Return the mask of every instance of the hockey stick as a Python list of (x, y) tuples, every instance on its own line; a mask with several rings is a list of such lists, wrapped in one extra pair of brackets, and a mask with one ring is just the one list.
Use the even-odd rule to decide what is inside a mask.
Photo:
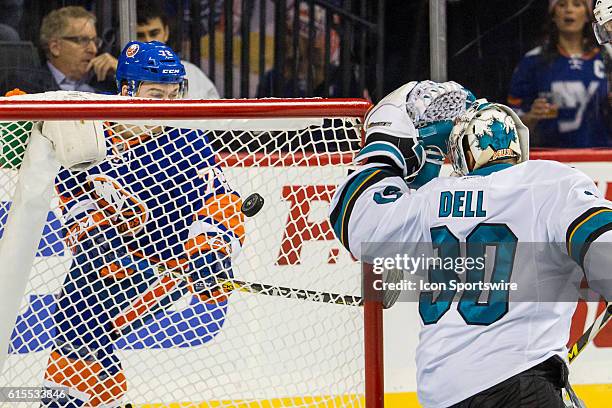
[[(155, 275), (161, 276), (158, 285), (149, 290), (118, 317), (114, 321), (115, 327), (124, 334), (128, 330), (132, 330), (136, 321), (141, 320), (145, 317), (165, 310), (173, 304), (173, 301), (161, 306), (157, 304), (159, 300), (167, 296), (173, 291), (179, 290), (183, 294), (189, 293), (186, 285), (190, 284), (188, 277), (180, 272), (161, 268), (155, 266), (151, 268)], [(256, 294), (316, 302), (352, 306), (363, 306), (362, 296), (346, 295), (336, 293), (295, 288), (233, 279), (227, 280), (218, 279), (217, 284), (227, 292), (237, 291)]]
[(584, 349), (607, 324), (612, 316), (612, 302), (608, 302), (605, 309), (596, 319), (593, 323), (573, 345), (569, 348), (568, 355), (569, 363), (572, 363), (575, 359)]
[[(612, 302), (608, 302), (604, 310), (596, 319), (593, 323), (573, 345), (569, 348), (568, 355), (568, 362), (571, 364), (586, 347), (606, 325), (609, 321), (612, 314)], [(573, 407), (580, 408), (585, 408), (584, 403), (576, 394), (569, 383), (567, 383), (563, 390), (564, 390), (564, 401), (571, 402)]]
[(363, 302), (360, 296), (338, 294), (336, 293), (310, 290), (279, 286), (260, 283), (237, 280), (222, 280), (218, 282), (225, 291), (236, 291), (259, 294), (270, 296), (276, 296), (291, 299), (307, 300), (309, 301), (343, 305), (352, 306), (362, 306)]
[[(353, 295), (345, 295), (336, 293), (296, 288), (232, 279), (223, 279), (215, 278), (217, 283), (224, 291), (228, 292), (237, 291), (249, 293), (280, 297), (290, 299), (306, 300), (316, 302), (345, 305), (350, 306), (360, 306), (363, 304), (362, 297)], [(165, 270), (154, 267), (155, 273), (164, 277), (169, 277), (190, 284), (188, 276), (173, 270)]]

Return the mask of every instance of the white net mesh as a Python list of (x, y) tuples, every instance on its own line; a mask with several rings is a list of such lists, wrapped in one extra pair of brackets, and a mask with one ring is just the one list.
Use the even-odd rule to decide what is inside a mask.
[[(360, 268), (335, 242), (325, 214), (335, 187), (346, 174), (346, 168), (360, 141), (360, 117), (339, 118), (329, 109), (321, 109), (320, 118), (297, 121), (284, 119), (256, 124), (254, 120), (191, 122), (156, 120), (143, 124), (128, 120), (105, 122), (107, 160), (84, 173), (61, 169), (55, 180), (56, 188), (10, 342), (10, 352), (0, 376), (0, 385), (14, 387), (69, 387), (71, 396), (51, 406), (75, 406), (79, 400), (94, 406), (134, 405), (147, 407), (184, 406), (363, 406), (364, 380), (363, 345), (363, 315), (360, 307), (289, 298), (278, 286), (360, 296)], [(0, 223), (4, 226), (13, 197), (18, 173), (33, 122), (1, 122)], [(266, 200), (261, 212), (247, 219), (239, 211), (241, 199), (256, 191)], [(36, 232), (4, 233), (2, 240), (17, 240)], [(262, 288), (249, 282), (268, 284), (268, 295), (251, 293)], [(39, 406), (39, 402), (16, 402), (14, 406)]]

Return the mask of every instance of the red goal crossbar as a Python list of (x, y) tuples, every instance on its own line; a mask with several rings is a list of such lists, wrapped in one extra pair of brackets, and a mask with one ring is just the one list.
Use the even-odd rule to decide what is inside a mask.
[(243, 119), (280, 118), (284, 117), (305, 118), (327, 117), (331, 118), (348, 117), (364, 117), (371, 103), (363, 99), (325, 99), (319, 98), (289, 99), (278, 99), (194, 100), (88, 100), (81, 101), (15, 100), (9, 98), (0, 98), (0, 120), (45, 120), (90, 119), (96, 120), (117, 119), (226, 119), (239, 118)]

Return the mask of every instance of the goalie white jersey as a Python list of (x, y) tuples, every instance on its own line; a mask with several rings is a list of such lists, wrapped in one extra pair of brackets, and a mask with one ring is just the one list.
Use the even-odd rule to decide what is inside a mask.
[[(355, 257), (363, 259), (362, 244), (367, 242), (386, 243), (413, 243), (432, 242), (439, 256), (460, 256), (467, 246), (468, 256), (489, 250), (488, 245), (497, 246), (492, 259), (487, 259), (488, 276), (480, 279), (492, 282), (511, 282), (530, 285), (528, 292), (513, 291), (511, 286), (504, 290), (458, 292), (450, 290), (419, 293), (419, 308), (422, 324), (419, 345), (416, 353), (418, 394), (421, 404), (427, 407), (447, 407), (463, 400), (535, 365), (556, 354), (566, 360), (570, 325), (578, 296), (576, 289), (585, 275), (591, 288), (608, 299), (612, 299), (612, 251), (605, 251), (604, 243), (612, 243), (612, 203), (602, 198), (594, 183), (582, 173), (565, 165), (549, 161), (528, 161), (519, 165), (499, 164), (479, 169), (468, 176), (459, 178), (444, 177), (435, 179), (417, 191), (410, 190), (403, 179), (393, 173), (391, 167), (373, 164), (361, 167), (338, 189), (332, 203), (330, 219), (336, 235)], [(452, 269), (451, 273), (456, 282), (470, 282), (475, 275), (455, 273)], [(430, 269), (428, 279), (442, 283), (448, 276), (435, 275)], [(552, 250), (541, 250), (537, 245), (551, 243)]]

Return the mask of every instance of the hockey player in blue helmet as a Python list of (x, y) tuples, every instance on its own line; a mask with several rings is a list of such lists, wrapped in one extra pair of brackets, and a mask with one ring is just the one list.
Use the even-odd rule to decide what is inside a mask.
[(156, 41), (146, 43), (135, 41), (128, 43), (120, 55), (116, 75), (117, 87), (121, 95), (159, 99), (180, 99), (187, 93), (187, 81), (185, 77), (185, 69), (179, 58), (171, 48), (163, 43)]
[[(131, 342), (155, 348), (172, 342), (174, 348), (190, 346), (189, 336), (177, 335), (175, 326), (164, 323), (170, 319), (166, 309), (181, 297), (189, 296), (189, 313), (202, 322), (197, 332), (213, 336), (221, 329), (224, 319), (219, 320), (214, 327), (206, 324), (212, 314), (225, 316), (229, 296), (219, 282), (233, 278), (232, 263), (240, 251), (245, 235), (240, 195), (228, 185), (205, 133), (200, 130), (161, 126), (137, 128), (123, 124), (106, 123), (107, 159), (89, 170), (76, 172), (63, 169), (55, 182), (62, 204), (63, 233), (66, 245), (72, 254), (71, 266), (58, 296), (53, 316), (55, 333), (45, 376), (45, 387), (63, 387), (69, 390), (67, 399), (59, 401), (43, 400), (43, 407), (123, 407), (128, 384), (115, 344), (130, 334)], [(128, 43), (120, 55), (117, 72), (117, 83), (122, 95), (149, 98), (169, 99), (180, 98), (186, 89), (185, 71), (178, 57), (168, 46), (158, 42), (134, 42)]]

